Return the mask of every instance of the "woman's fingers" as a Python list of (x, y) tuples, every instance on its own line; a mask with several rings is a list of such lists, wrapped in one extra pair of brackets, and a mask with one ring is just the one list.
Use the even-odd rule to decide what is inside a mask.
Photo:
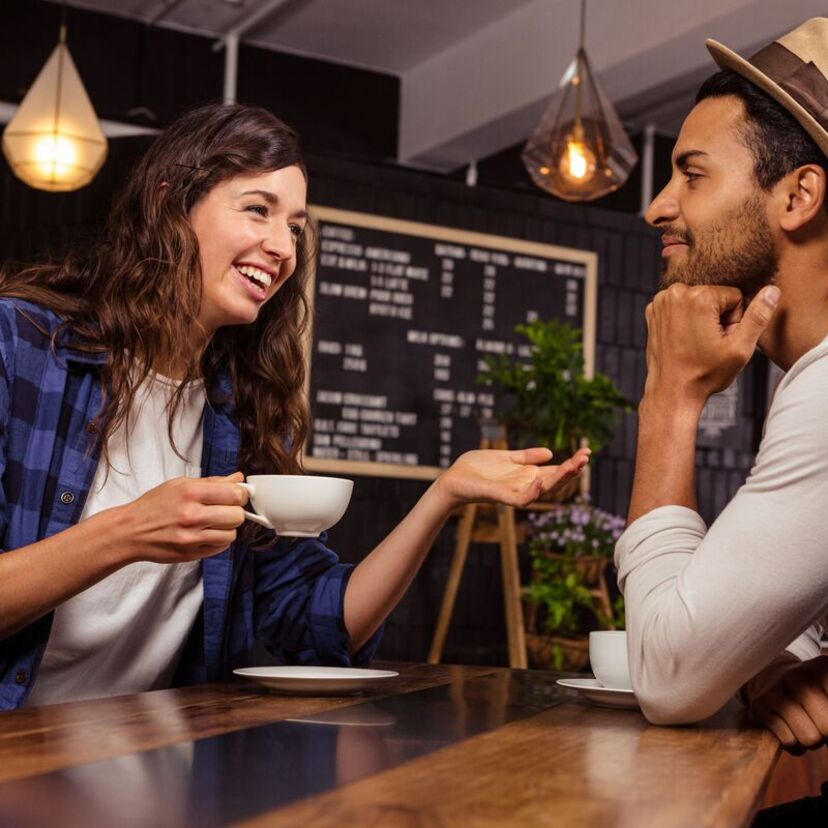
[(239, 527), (245, 521), (244, 510), (239, 506), (212, 506), (205, 508), (202, 522), (205, 529), (233, 530)]
[(547, 463), (553, 458), (553, 452), (549, 449), (545, 447), (531, 447), (531, 448), (512, 450), (508, 451), (508, 457), (515, 463), (523, 465), (537, 465)]
[(243, 506), (248, 500), (247, 491), (235, 482), (228, 482), (221, 479), (204, 478), (189, 480), (188, 485), (192, 487), (191, 491), (193, 499), (206, 506)]
[(579, 474), (587, 464), (589, 459), (589, 449), (580, 451), (574, 456), (559, 466), (540, 467), (539, 472), (541, 477), (542, 485), (544, 491), (549, 491), (557, 485), (567, 482), (573, 477)]
[(202, 537), (198, 549), (202, 552), (210, 554), (224, 550), (228, 547), (236, 540), (237, 534), (235, 530), (229, 530), (208, 528), (202, 531)]

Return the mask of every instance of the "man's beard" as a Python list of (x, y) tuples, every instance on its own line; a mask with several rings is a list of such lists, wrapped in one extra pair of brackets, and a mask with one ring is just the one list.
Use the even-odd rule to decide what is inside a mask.
[(771, 283), (778, 270), (778, 258), (761, 198), (755, 195), (748, 198), (728, 215), (704, 229), (702, 236), (698, 237), (690, 231), (664, 225), (660, 229), (662, 234), (686, 242), (688, 246), (683, 261), (671, 263), (669, 258), (663, 259), (662, 288), (678, 282), (690, 285), (719, 285), (737, 287), (749, 301), (764, 286)]

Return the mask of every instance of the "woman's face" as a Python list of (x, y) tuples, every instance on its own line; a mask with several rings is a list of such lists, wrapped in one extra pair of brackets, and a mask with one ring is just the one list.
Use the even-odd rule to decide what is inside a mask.
[(202, 274), (202, 298), (199, 320), (209, 336), (225, 325), (249, 324), (255, 321), (261, 308), (279, 289), (295, 270), (297, 243), (306, 222), (306, 179), (301, 169), (296, 165), (269, 172), (240, 175), (218, 184), (191, 208), (190, 221), (199, 243)]

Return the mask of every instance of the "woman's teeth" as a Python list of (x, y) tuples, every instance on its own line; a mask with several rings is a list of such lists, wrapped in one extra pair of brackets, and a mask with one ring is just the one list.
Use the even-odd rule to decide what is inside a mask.
[(257, 268), (250, 266), (238, 266), (236, 269), (247, 278), (266, 289), (269, 288), (272, 282), (272, 277), (267, 273)]

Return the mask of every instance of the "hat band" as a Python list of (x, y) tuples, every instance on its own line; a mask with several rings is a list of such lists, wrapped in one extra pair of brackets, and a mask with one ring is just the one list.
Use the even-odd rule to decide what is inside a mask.
[(824, 128), (828, 129), (828, 82), (813, 62), (806, 62), (778, 42), (774, 42), (755, 54), (749, 61), (756, 68), (787, 93), (815, 119)]

